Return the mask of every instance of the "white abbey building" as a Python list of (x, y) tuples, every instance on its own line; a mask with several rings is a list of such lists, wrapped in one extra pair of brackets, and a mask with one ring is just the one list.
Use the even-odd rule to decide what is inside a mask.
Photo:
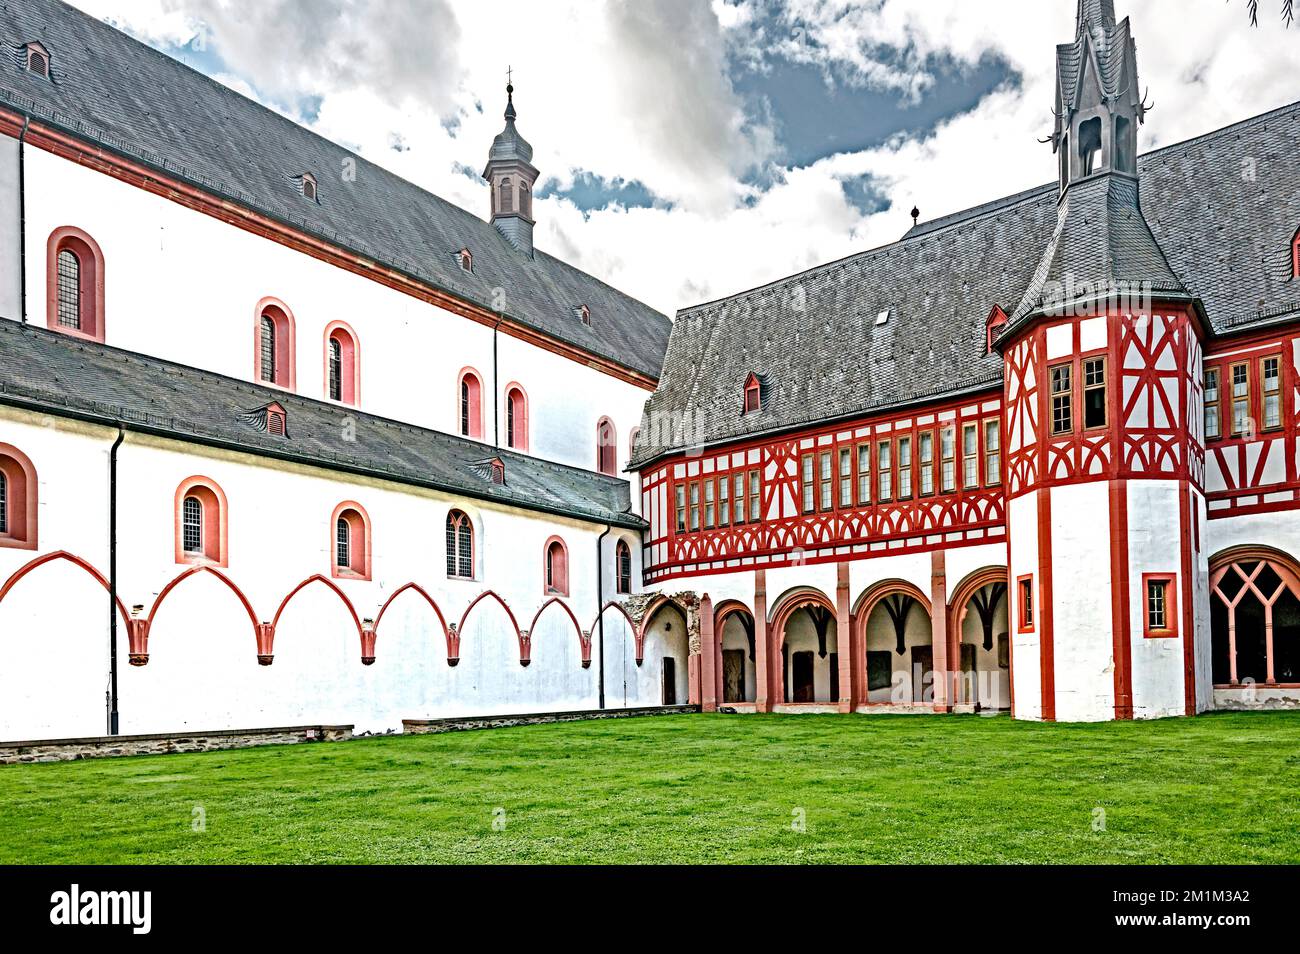
[[(1080, 0), (1075, 40), (1057, 48), (1056, 182), (914, 227), (899, 241), (668, 318), (532, 246), (532, 191), (539, 175), (510, 101), (483, 171), (493, 199), (486, 221), (431, 195), (91, 18), (52, 0), (0, 8), (0, 738), (101, 735), (115, 702), (121, 733), (332, 723), (393, 730), (404, 718), (691, 703), (747, 711), (1010, 711), (1016, 718), (1082, 720), (1180, 715), (1249, 704), (1300, 706), (1300, 104), (1139, 157), (1136, 45), (1109, 0)], [(1260, 157), (1255, 179), (1241, 176), (1241, 155)]]

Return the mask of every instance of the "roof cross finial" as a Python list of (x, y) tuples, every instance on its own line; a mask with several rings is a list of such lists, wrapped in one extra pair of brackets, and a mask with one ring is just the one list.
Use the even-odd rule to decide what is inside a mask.
[(507, 86), (506, 88), (508, 99), (505, 117), (508, 121), (513, 121), (516, 117), (516, 113), (513, 104), (513, 98), (512, 67), (508, 66), (507, 71)]

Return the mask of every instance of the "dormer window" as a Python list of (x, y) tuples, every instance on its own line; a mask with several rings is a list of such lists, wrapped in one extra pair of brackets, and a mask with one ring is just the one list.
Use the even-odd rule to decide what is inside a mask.
[(39, 42), (31, 42), (26, 45), (26, 67), (29, 72), (44, 78), (48, 78), (50, 71), (50, 58), (47, 50)]
[(317, 182), (314, 176), (308, 172), (301, 175), (301, 186), (303, 196), (310, 201), (317, 202), (318, 191)]
[(591, 315), (589, 307), (584, 303), (575, 308), (575, 316), (581, 320), (583, 324), (589, 327), (591, 326)]
[(751, 413), (759, 411), (761, 407), (761, 391), (760, 382), (756, 374), (751, 372), (745, 381), (744, 388), (743, 413)]
[(272, 402), (266, 406), (241, 414), (242, 421), (256, 429), (277, 437), (287, 437), (287, 414), (285, 408), (278, 402)]
[(473, 269), (472, 264), (472, 255), (467, 248), (462, 248), (458, 254), (460, 266), (464, 271), (472, 273)]
[(1297, 231), (1292, 243), (1293, 277), (1300, 278), (1300, 231)]
[(505, 466), (503, 461), (499, 459), (493, 459), (490, 463), (490, 478), (493, 484), (504, 485), (505, 481)]
[(267, 429), (268, 433), (274, 436), (282, 437), (286, 435), (286, 415), (283, 409), (276, 405), (267, 409)]
[(993, 350), (993, 341), (997, 339), (1002, 329), (1007, 323), (1008, 317), (1000, 306), (995, 305), (986, 319), (986, 354), (991, 354)]

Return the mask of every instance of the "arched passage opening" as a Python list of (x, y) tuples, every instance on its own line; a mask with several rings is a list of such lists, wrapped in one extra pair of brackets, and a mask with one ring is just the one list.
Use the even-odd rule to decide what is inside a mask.
[(651, 608), (643, 623), (639, 686), (639, 696), (643, 704), (677, 705), (686, 703), (689, 698), (689, 635), (687, 614), (675, 601), (665, 598)]
[(720, 700), (725, 704), (755, 702), (757, 691), (755, 620), (749, 609), (739, 602), (726, 602), (715, 608), (714, 629), (719, 647)]
[(1217, 689), (1249, 683), (1300, 688), (1300, 568), (1289, 555), (1267, 547), (1236, 547), (1216, 555), (1210, 562), (1212, 680)]
[(950, 637), (953, 650), (948, 657), (958, 664), (954, 700), (958, 704), (972, 705), (978, 710), (1010, 710), (1010, 649), (1006, 568), (990, 566), (973, 572), (957, 585), (949, 605), (948, 618), (952, 630)]
[(820, 590), (802, 589), (786, 593), (777, 601), (772, 624), (775, 641), (780, 653), (781, 677), (775, 702), (794, 704), (837, 704), (840, 695), (838, 629), (834, 604)]
[(854, 618), (859, 628), (859, 643), (863, 648), (861, 660), (865, 702), (869, 705), (930, 705), (934, 700), (933, 631), (929, 598), (915, 585), (899, 579), (882, 580), (867, 589), (857, 601)]

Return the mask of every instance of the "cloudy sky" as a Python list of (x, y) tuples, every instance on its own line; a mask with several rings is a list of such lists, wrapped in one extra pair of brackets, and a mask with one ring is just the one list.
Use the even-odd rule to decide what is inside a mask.
[[(481, 172), (490, 140), (501, 129), (506, 67), (513, 67), (520, 131), (532, 142), (541, 176), (535, 207), (538, 245), (668, 312), (896, 239), (908, 228), (913, 203), (927, 219), (1042, 183), (1055, 175), (1050, 148), (1035, 141), (1049, 132), (1055, 44), (1073, 38), (1075, 0), (356, 0), (72, 0), (76, 5), (466, 208), (482, 214), (489, 204)], [(1140, 135), (1144, 152), (1300, 99), (1300, 23), (1287, 30), (1276, 19), (1282, 0), (1261, 0), (1261, 26), (1250, 28), (1245, 0), (1116, 0), (1118, 14), (1133, 17), (1141, 79), (1155, 105)]]

